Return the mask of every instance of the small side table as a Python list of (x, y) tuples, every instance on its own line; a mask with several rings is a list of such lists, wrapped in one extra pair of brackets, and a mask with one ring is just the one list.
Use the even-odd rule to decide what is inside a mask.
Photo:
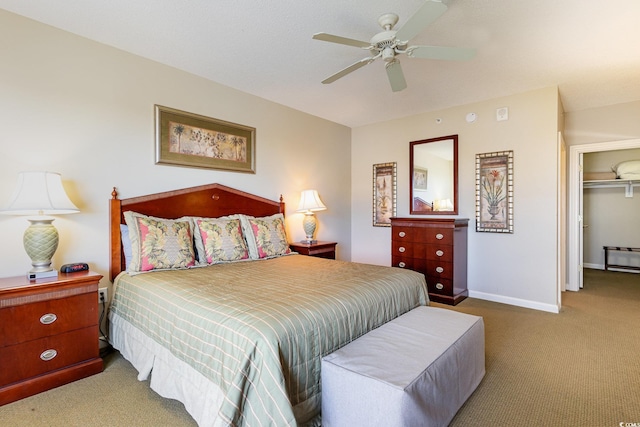
[(336, 248), (337, 242), (333, 242), (317, 241), (317, 242), (309, 244), (305, 242), (301, 242), (291, 243), (290, 246), (291, 250), (303, 255), (311, 256), (329, 259), (335, 259), (336, 255)]
[(103, 371), (103, 362), (99, 355), (98, 298), (97, 294), (101, 275), (88, 271), (69, 273), (60, 273), (58, 277), (29, 281), (26, 276), (0, 278), (0, 406)]

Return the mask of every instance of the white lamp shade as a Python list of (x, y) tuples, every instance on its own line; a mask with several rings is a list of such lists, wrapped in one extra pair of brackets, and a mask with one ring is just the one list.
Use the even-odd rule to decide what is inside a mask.
[(18, 176), (18, 183), (6, 209), (2, 213), (6, 214), (21, 215), (37, 215), (66, 214), (79, 212), (79, 210), (68, 197), (62, 185), (61, 175), (53, 172), (21, 172)]
[(301, 194), (300, 202), (298, 207), (297, 212), (309, 212), (325, 210), (327, 209), (321, 200), (318, 194), (317, 190), (304, 190)]

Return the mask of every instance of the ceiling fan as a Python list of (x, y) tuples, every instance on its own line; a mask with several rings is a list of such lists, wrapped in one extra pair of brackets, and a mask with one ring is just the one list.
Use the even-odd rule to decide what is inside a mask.
[(313, 35), (313, 39), (357, 47), (370, 51), (370, 56), (356, 62), (322, 81), (323, 84), (329, 84), (364, 66), (369, 64), (380, 58), (384, 59), (387, 75), (393, 92), (401, 91), (407, 87), (400, 63), (397, 56), (403, 54), (415, 58), (446, 60), (469, 60), (475, 55), (475, 49), (451, 47), (409, 45), (409, 41), (442, 15), (447, 9), (446, 5), (436, 0), (427, 0), (413, 16), (398, 30), (393, 29), (399, 18), (397, 14), (387, 13), (380, 16), (377, 22), (384, 30), (373, 36), (369, 42), (352, 39), (321, 32)]

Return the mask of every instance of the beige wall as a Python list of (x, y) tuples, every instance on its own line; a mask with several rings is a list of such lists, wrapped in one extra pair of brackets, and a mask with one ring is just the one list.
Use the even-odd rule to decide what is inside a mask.
[(640, 138), (640, 101), (625, 103), (573, 112), (565, 113), (565, 139), (568, 146)]
[[(409, 141), (459, 134), (459, 217), (470, 218), (468, 266), (470, 294), (476, 297), (551, 311), (557, 310), (557, 217), (558, 213), (557, 190), (557, 135), (560, 115), (557, 88), (551, 87), (530, 92), (353, 129), (352, 144), (352, 260), (390, 266), (390, 228), (372, 227), (372, 165), (376, 163), (398, 162), (398, 216), (407, 216), (409, 211)], [(515, 221), (513, 234), (481, 233), (475, 231), (475, 154), (503, 150), (514, 150), (514, 213)], [(509, 107), (509, 120), (496, 122), (496, 108)], [(475, 112), (479, 118), (473, 123), (467, 123), (464, 118), (468, 112)], [(440, 124), (435, 123), (437, 118), (442, 119)]]
[[(291, 240), (303, 239), (302, 214), (295, 213), (301, 189), (316, 188), (329, 209), (318, 213), (318, 238), (338, 241), (338, 257), (346, 260), (350, 259), (350, 129), (220, 85), (196, 76), (55, 29), (0, 10), (0, 59), (0, 115), (2, 119), (0, 170), (0, 207), (6, 204), (16, 182), (18, 172), (25, 170), (47, 170), (60, 172), (71, 199), (81, 210), (79, 214), (60, 216), (55, 221), (61, 242), (53, 261), (55, 267), (68, 262), (85, 262), (104, 275), (108, 268), (108, 201), (113, 186), (117, 186), (122, 198), (217, 182), (275, 200), (282, 194), (287, 205), (287, 226)], [(154, 103), (257, 128), (257, 174), (248, 174), (158, 165), (154, 164)], [(22, 234), (28, 224), (25, 218), (1, 215), (0, 220), (0, 260), (0, 277), (26, 274), (31, 262), (23, 249)]]

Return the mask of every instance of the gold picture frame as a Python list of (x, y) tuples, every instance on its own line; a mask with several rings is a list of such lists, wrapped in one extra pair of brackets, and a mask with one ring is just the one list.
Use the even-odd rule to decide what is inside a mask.
[(513, 233), (513, 151), (502, 151), (489, 153), (476, 154), (476, 231), (481, 232)]
[(374, 164), (373, 167), (373, 226), (391, 227), (391, 217), (396, 216), (397, 208), (397, 162)]
[(223, 170), (248, 173), (255, 173), (255, 128), (228, 122), (162, 106), (155, 104), (156, 164), (163, 164)]

